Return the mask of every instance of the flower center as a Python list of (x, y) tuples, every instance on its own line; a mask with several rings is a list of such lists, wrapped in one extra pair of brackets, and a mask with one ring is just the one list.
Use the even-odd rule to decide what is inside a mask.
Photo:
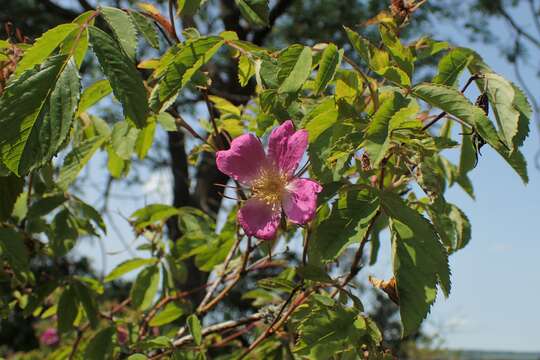
[(280, 205), (282, 195), (287, 184), (287, 176), (274, 169), (263, 169), (258, 178), (253, 181), (251, 188), (254, 197), (255, 197), (274, 207)]

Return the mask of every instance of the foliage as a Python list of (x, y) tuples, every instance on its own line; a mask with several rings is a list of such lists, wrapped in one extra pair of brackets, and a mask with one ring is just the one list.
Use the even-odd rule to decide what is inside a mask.
[[(1, 45), (21, 54), (0, 99), (0, 166), (0, 282), (9, 289), (0, 299), (4, 318), (16, 313), (43, 323), (54, 324), (62, 340), (50, 349), (52, 358), (200, 359), (214, 356), (264, 358), (391, 358), (377, 323), (368, 316), (352, 284), (362, 269), (365, 246), (370, 245), (372, 262), (376, 262), (380, 232), (388, 229), (391, 235), (394, 276), (386, 281), (371, 281), (398, 304), (404, 337), (415, 334), (428, 314), (439, 289), (448, 297), (452, 287), (448, 256), (465, 247), (470, 240), (471, 226), (464, 212), (444, 199), (447, 187), (457, 184), (474, 196), (468, 174), (477, 162), (479, 149), (487, 143), (527, 183), (527, 166), (520, 149), (527, 134), (532, 111), (522, 90), (491, 70), (477, 52), (422, 38), (406, 44), (400, 37), (417, 8), (396, 8), (396, 4), (369, 21), (370, 38), (361, 30), (344, 27), (342, 35), (351, 43), (289, 44), (277, 50), (261, 46), (230, 30), (208, 35), (187, 27), (180, 38), (170, 18), (148, 3), (136, 9), (98, 8), (47, 31), (31, 45), (10, 40)], [(287, 119), (309, 132), (307, 174), (322, 185), (315, 219), (303, 228), (282, 220), (277, 240), (260, 242), (242, 233), (236, 218), (246, 192), (237, 188), (238, 200), (218, 227), (215, 208), (194, 205), (195, 201), (178, 206), (152, 203), (134, 212), (128, 220), (135, 234), (146, 240), (138, 249), (147, 255), (122, 262), (102, 280), (69, 272), (40, 272), (31, 265), (44, 258), (53, 268), (69, 262), (75, 245), (86, 237), (107, 237), (104, 214), (76, 196), (76, 185), (86, 164), (98, 156), (107, 154), (110, 179), (127, 177), (132, 160), (157, 152), (156, 127), (196, 143), (189, 157), (203, 164), (242, 133), (254, 132), (263, 137)], [(254, 94), (240, 103), (210, 93), (214, 79), (209, 70), (226, 59), (234, 64), (239, 88), (254, 88)], [(237, 0), (234, 4), (247, 23), (259, 31), (272, 21), (267, 0)], [(203, 97), (209, 110), (209, 119), (193, 127), (178, 112), (178, 100), (187, 93)], [(209, 323), (235, 287), (248, 286), (244, 299), (250, 301), (253, 311), (246, 314), (227, 313), (222, 322)], [(80, 61), (95, 55), (103, 78), (81, 89)], [(110, 284), (137, 270), (136, 277), (124, 299), (111, 305), (107, 293)], [(110, 94), (124, 116), (107, 121), (91, 113), (95, 105)], [(439, 60), (437, 74), (429, 81), (418, 82), (415, 72), (426, 57)], [(202, 2), (185, 0), (170, 4), (184, 20), (196, 14)], [(280, 242), (300, 249), (300, 259), (294, 262), (284, 254), (272, 254)], [(451, 130), (436, 133), (431, 126), (436, 122), (445, 122), (445, 129), (458, 122), (464, 130), (459, 140)], [(140, 59), (136, 51), (141, 42), (160, 50), (158, 57)], [(483, 93), (477, 102), (467, 98), (466, 89), (474, 81)], [(444, 156), (449, 148), (460, 151), (460, 164), (454, 164)], [(338, 264), (349, 251), (355, 253), (345, 273)], [(203, 285), (189, 287), (189, 279), (205, 272)], [(465, 71), (469, 78), (462, 91), (457, 89)], [(280, 271), (264, 272), (273, 266)]]

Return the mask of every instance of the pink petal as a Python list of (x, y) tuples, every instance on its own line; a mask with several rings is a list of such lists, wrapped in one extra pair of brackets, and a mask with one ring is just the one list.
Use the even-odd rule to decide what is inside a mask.
[(322, 187), (317, 182), (307, 179), (303, 179), (297, 178), (290, 182), (286, 187), (288, 191), (283, 200), (283, 208), (289, 220), (294, 223), (299, 224), (305, 224), (314, 218), (317, 205), (317, 194), (322, 191)]
[(238, 220), (247, 236), (254, 236), (260, 239), (267, 240), (274, 239), (280, 222), (281, 214), (281, 208), (278, 203), (273, 206), (262, 201), (256, 198), (250, 198), (238, 212)]
[(268, 156), (283, 173), (290, 175), (295, 171), (308, 145), (308, 134), (306, 130), (295, 131), (291, 120), (288, 120), (271, 132), (269, 139)]
[(234, 139), (229, 150), (219, 151), (217, 153), (216, 161), (218, 169), (223, 173), (244, 184), (249, 184), (251, 180), (258, 176), (262, 165), (266, 165), (266, 156), (261, 143), (258, 138), (251, 134), (244, 134)]

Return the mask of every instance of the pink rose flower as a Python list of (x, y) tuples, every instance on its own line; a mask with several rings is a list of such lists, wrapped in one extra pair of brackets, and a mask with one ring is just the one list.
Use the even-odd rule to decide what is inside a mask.
[(260, 140), (252, 134), (244, 134), (234, 139), (229, 150), (217, 152), (217, 166), (220, 171), (251, 189), (251, 197), (243, 204), (238, 214), (238, 220), (246, 235), (268, 240), (275, 238), (282, 214), (282, 209), (290, 222), (302, 225), (312, 220), (315, 214), (317, 198), (317, 194), (322, 191), (322, 187), (315, 181), (298, 177), (294, 175), (308, 144), (308, 134), (306, 130), (295, 131), (293, 124), (290, 119), (272, 131), (269, 138), (268, 153), (266, 155)]
[(59, 337), (56, 328), (47, 328), (40, 336), (40, 342), (48, 346), (54, 346), (58, 344), (59, 342)]

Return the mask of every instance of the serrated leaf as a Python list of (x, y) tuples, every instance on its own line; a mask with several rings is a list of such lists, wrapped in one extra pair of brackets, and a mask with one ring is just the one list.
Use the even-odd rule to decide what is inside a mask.
[(194, 341), (196, 345), (201, 345), (202, 343), (202, 327), (200, 322), (198, 318), (195, 314), (193, 314), (188, 317), (186, 322), (187, 322), (190, 332), (193, 337)]
[(96, 104), (97, 103), (112, 92), (112, 89), (108, 80), (104, 79), (95, 82), (84, 90), (81, 96), (77, 112), (80, 114)]
[(455, 205), (447, 203), (441, 199), (437, 199), (434, 203), (428, 206), (429, 215), (440, 237), (448, 252), (452, 253), (465, 247), (471, 239), (471, 225), (466, 215)]
[(47, 31), (39, 38), (36, 41), (25, 53), (22, 59), (17, 64), (15, 75), (17, 76), (21, 75), (24, 71), (28, 70), (39, 64), (42, 64), (66, 38), (72, 31), (79, 31), (80, 26), (77, 24), (69, 23), (59, 25)]
[(164, 57), (164, 64), (156, 69), (156, 73), (161, 75), (158, 83), (153, 89), (150, 100), (152, 109), (157, 113), (165, 111), (176, 99), (181, 89), (190, 81), (192, 77), (204, 64), (210, 60), (223, 44), (223, 39), (216, 36), (211, 36), (188, 41), (186, 43), (177, 45), (176, 52), (168, 57)]
[(0, 127), (5, 130), (0, 133), (0, 157), (5, 165), (13, 172), (18, 175), (23, 175), (51, 159), (63, 144), (71, 127), (75, 110), (79, 99), (80, 87), (80, 80), (75, 65), (65, 56), (59, 55), (51, 58), (43, 64), (40, 70), (30, 70), (24, 73), (7, 87), (0, 100)]
[(413, 95), (425, 101), (433, 106), (437, 107), (462, 120), (470, 126), (477, 130), (479, 135), (507, 161), (526, 184), (528, 181), (526, 162), (522, 154), (517, 150), (511, 152), (504, 144), (490, 120), (486, 116), (482, 109), (474, 105), (456, 89), (447, 86), (435, 84), (423, 83), (414, 87), (412, 91)]
[[(313, 233), (309, 249), (309, 259), (316, 261), (329, 262), (334, 260), (349, 246), (355, 243), (359, 243), (366, 233), (369, 223), (376, 215), (379, 209), (379, 201), (378, 197), (374, 191), (369, 189), (341, 192), (338, 199), (333, 203), (332, 210), (329, 216), (323, 219), (317, 224)], [(336, 232), (336, 228), (341, 230)]]
[(400, 311), (403, 327), (403, 336), (409, 335), (416, 331), (427, 314), (436, 297), (438, 282), (447, 297), (450, 291), (450, 272), (447, 254), (439, 240), (433, 226), (419, 213), (405, 204), (401, 198), (394, 194), (386, 192), (381, 195), (381, 203), (385, 213), (389, 216), (392, 233), (393, 262), (394, 274), (396, 278), (400, 305)]
[(470, 49), (462, 48), (454, 48), (444, 55), (439, 62), (437, 75), (433, 79), (433, 83), (450, 86), (454, 86), (464, 69), (466, 69), (473, 58), (473, 54)]
[(24, 178), (20, 178), (11, 174), (10, 176), (4, 176), (0, 177), (0, 221), (4, 221), (10, 217), (13, 211), (14, 206), (19, 195), (22, 193), (24, 185)]
[(149, 323), (149, 326), (154, 327), (158, 327), (172, 322), (180, 317), (184, 314), (184, 309), (177, 304), (173, 302), (166, 305), (164, 309), (159, 312)]
[(407, 47), (402, 44), (394, 29), (386, 24), (382, 23), (379, 27), (380, 32), (383, 43), (388, 50), (391, 56), (397, 64), (400, 69), (406, 73), (408, 78), (412, 77), (414, 70), (414, 65), (413, 56), (411, 50)]
[(371, 121), (366, 131), (365, 149), (369, 155), (372, 167), (377, 169), (381, 162), (386, 155), (390, 147), (391, 141), (391, 131), (396, 128), (416, 114), (419, 110), (417, 105), (397, 92), (394, 92), (387, 96), (373, 116)]
[(111, 7), (101, 7), (99, 11), (103, 16), (105, 20), (112, 30), (116, 38), (127, 55), (133, 60), (135, 59), (137, 47), (137, 33), (134, 24), (131, 19), (132, 19), (125, 11)]
[(263, 27), (268, 25), (269, 17), (269, 0), (234, 0), (239, 9), (242, 15), (252, 26), (257, 27)]
[(390, 67), (390, 59), (389, 54), (385, 51), (379, 48), (374, 45), (368, 40), (359, 35), (358, 33), (347, 27), (344, 27), (347, 34), (348, 38), (354, 49), (361, 57), (371, 69), (378, 73), (384, 69)]
[(142, 34), (148, 43), (154, 48), (158, 50), (160, 49), (159, 37), (157, 29), (154, 25), (153, 21), (148, 18), (140, 13), (135, 11), (129, 11), (129, 16), (130, 14), (132, 20), (140, 34)]
[(112, 358), (113, 348), (113, 338), (116, 331), (114, 327), (109, 327), (104, 329), (99, 332), (87, 343), (84, 354), (84, 360), (103, 360)]
[(118, 265), (105, 277), (104, 282), (109, 282), (119, 278), (126, 274), (143, 266), (157, 263), (156, 262), (156, 259), (152, 258), (148, 259), (137, 258), (133, 259), (127, 260)]
[(307, 357), (311, 359), (331, 359), (336, 353), (340, 353), (354, 348), (360, 341), (366, 332), (366, 325), (365, 321), (357, 311), (351, 308), (347, 308), (340, 306), (314, 306), (306, 318), (302, 320), (298, 328), (299, 334), (299, 339), (294, 351), (303, 357)]
[(160, 272), (158, 267), (154, 265), (155, 266), (149, 266), (145, 268), (140, 272), (132, 286), (130, 293), (132, 300), (132, 305), (139, 310), (146, 310), (152, 303), (159, 287), (160, 277)]
[(339, 113), (334, 99), (328, 98), (322, 102), (306, 115), (306, 119), (305, 128), (308, 132), (309, 136), (309, 143), (311, 144), (316, 142), (319, 136), (329, 129), (338, 121)]
[(315, 85), (314, 90), (315, 94), (320, 94), (334, 77), (341, 63), (343, 55), (343, 49), (338, 50), (337, 46), (333, 44), (329, 44), (324, 50), (322, 54), (321, 59), (319, 63), (319, 69), (315, 81)]
[(61, 333), (65, 333), (73, 329), (73, 323), (77, 317), (78, 309), (78, 304), (75, 292), (71, 287), (67, 287), (63, 292), (59, 300), (58, 305), (59, 311), (57, 312), (58, 320), (58, 331)]
[(92, 47), (105, 74), (110, 82), (114, 95), (120, 102), (123, 108), (124, 116), (130, 119), (139, 128), (143, 127), (147, 124), (148, 106), (147, 93), (140, 74), (131, 59), (122, 51), (118, 48), (118, 44), (111, 37), (101, 30), (90, 25), (89, 31)]
[(312, 52), (310, 48), (300, 45), (292, 45), (280, 54), (278, 61), (279, 72), (278, 75), (278, 79), (281, 83), (278, 90), (279, 93), (295, 93), (300, 90), (311, 73), (312, 59)]
[(103, 143), (106, 137), (96, 136), (95, 137), (85, 140), (79, 144), (66, 156), (58, 178), (58, 186), (63, 189), (67, 189), (71, 183), (75, 180), (78, 174)]

